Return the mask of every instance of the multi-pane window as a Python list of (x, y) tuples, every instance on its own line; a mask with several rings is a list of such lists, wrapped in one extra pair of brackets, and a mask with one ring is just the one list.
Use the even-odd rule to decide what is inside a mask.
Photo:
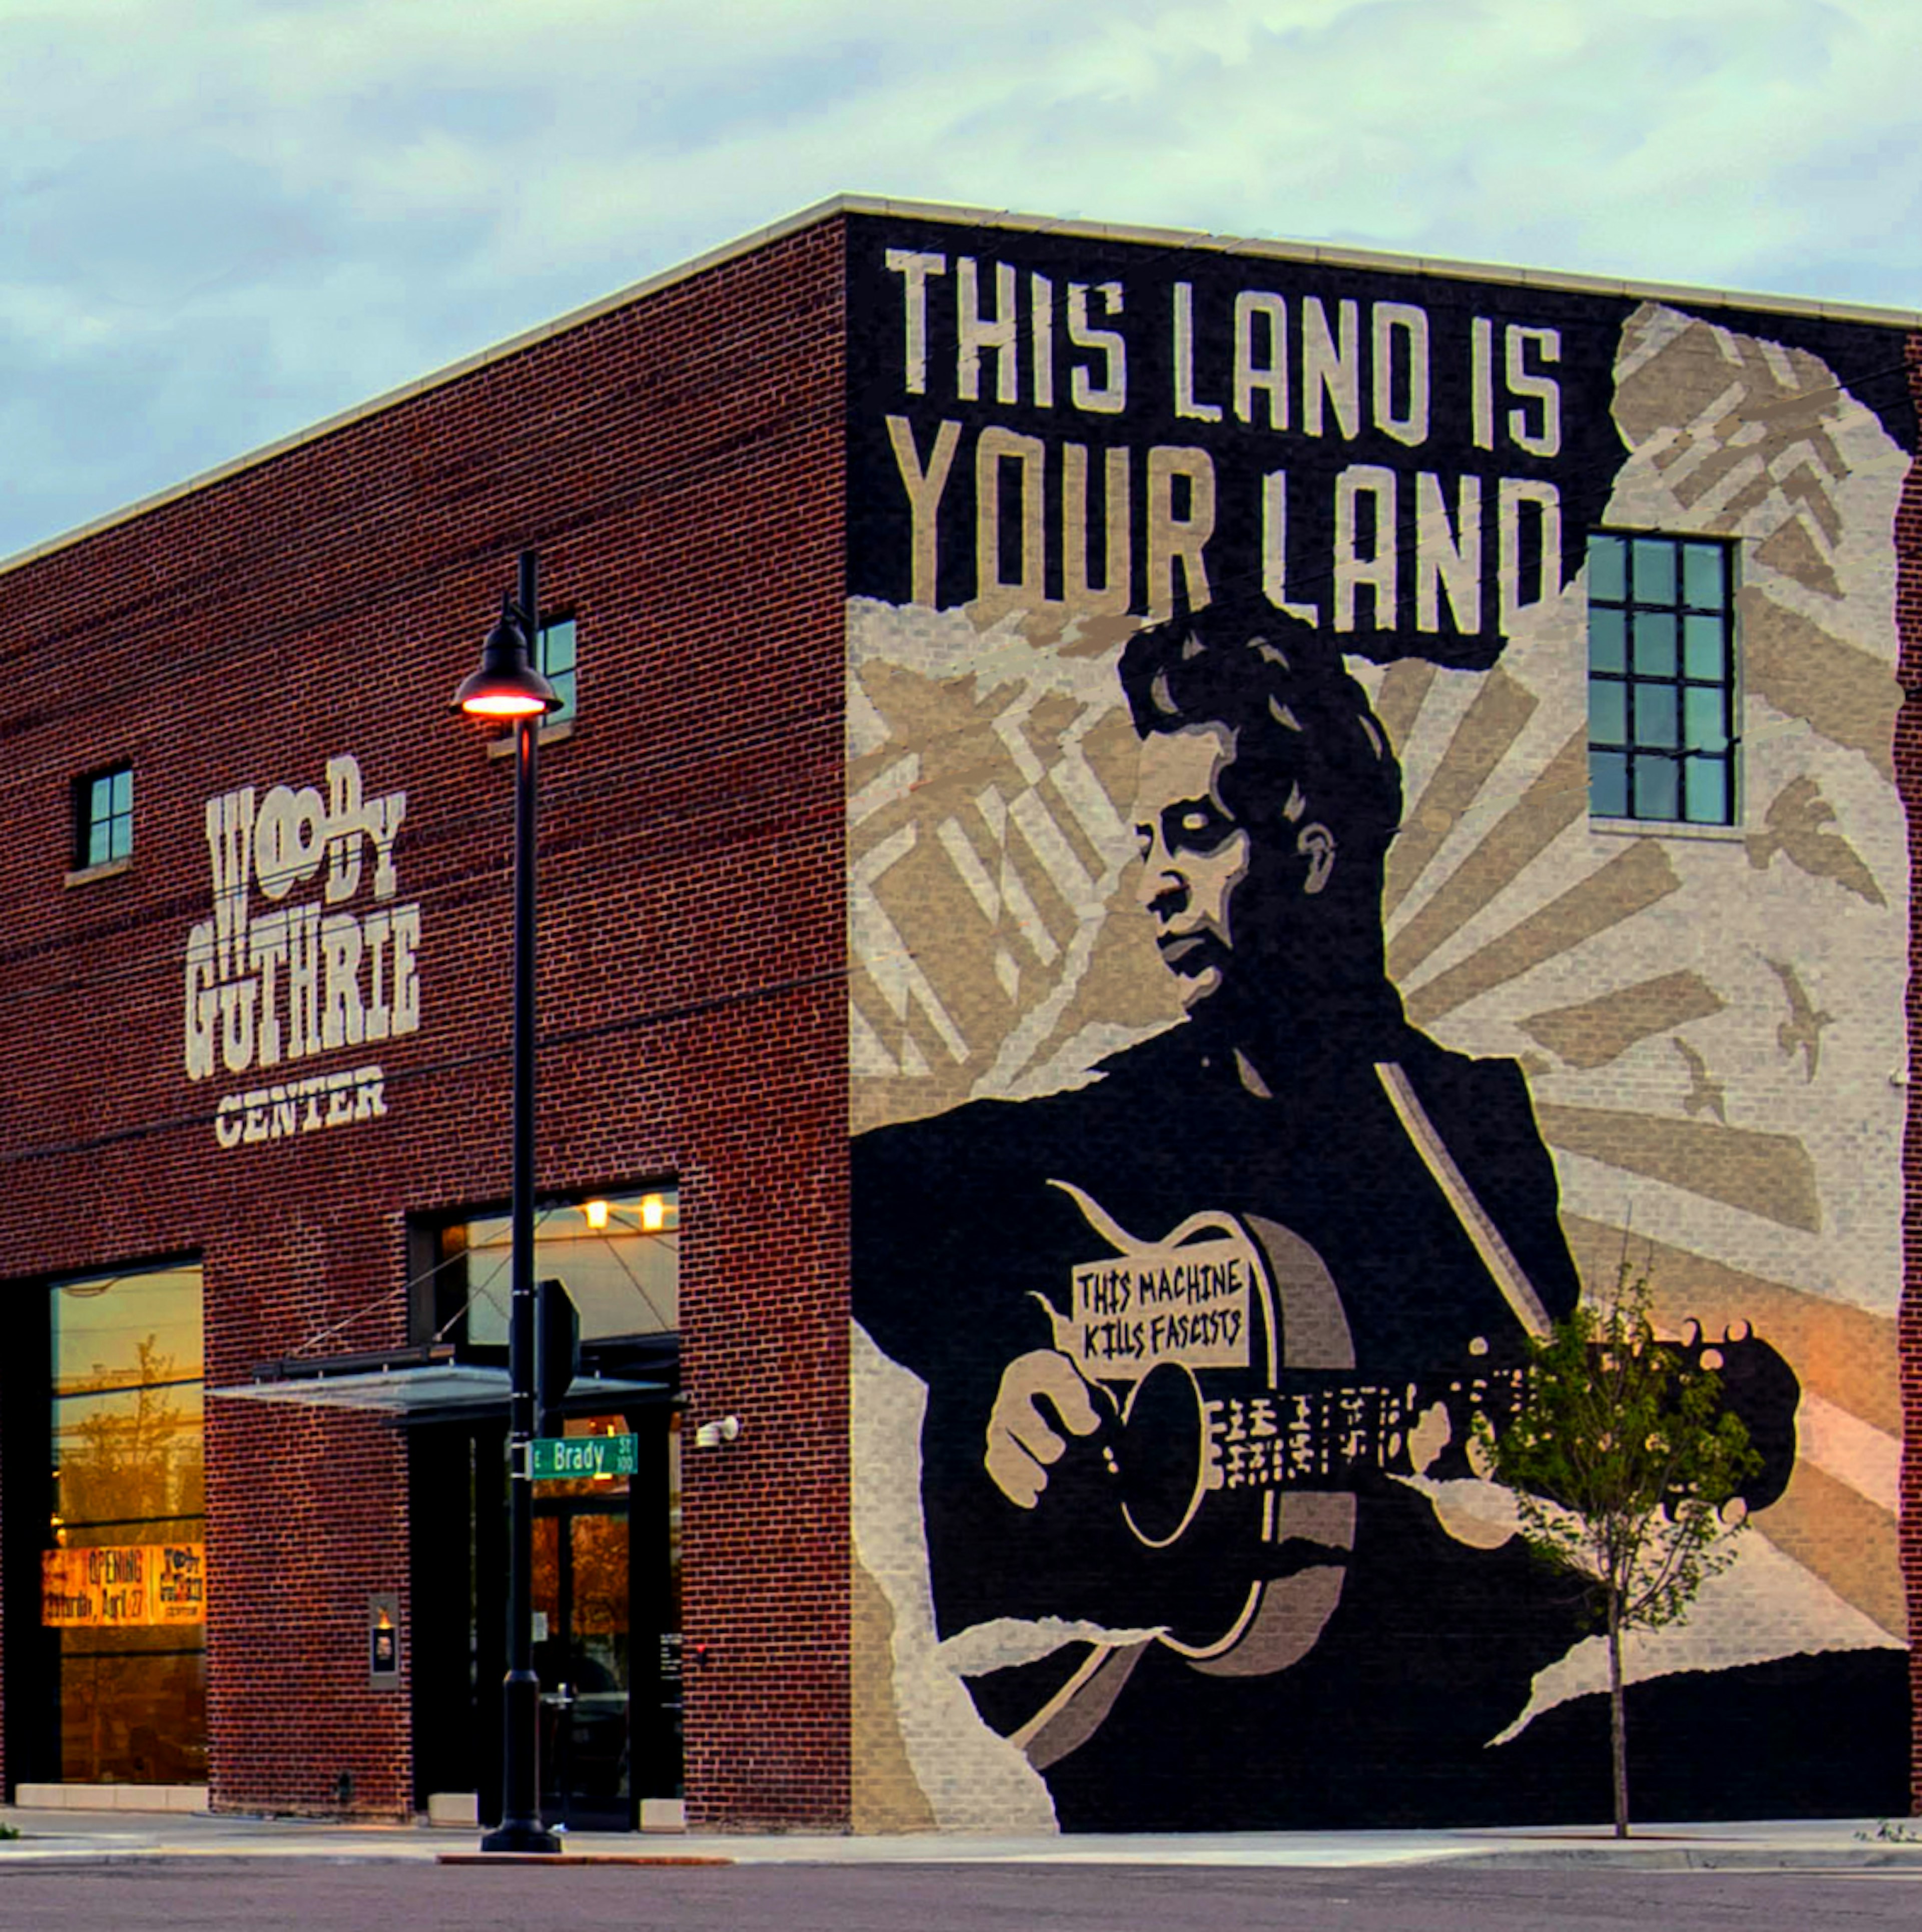
[(1597, 532), (1588, 543), (1589, 756), (1591, 812), (1598, 816), (1716, 825), (1733, 824), (1737, 812), (1738, 688), (1733, 614), (1733, 545), (1716, 539)]
[(65, 1280), (52, 1287), (50, 1442), (53, 1507), (41, 1556), (40, 1621), (57, 1633), (61, 1777), (67, 1781), (196, 1784), (206, 1778), (205, 1489), (202, 1437), (202, 1324), (201, 1270), (187, 1265)]
[(74, 787), (74, 860), (83, 869), (128, 857), (131, 853), (133, 826), (133, 774), (130, 766), (121, 766), (79, 779)]
[(572, 720), (576, 712), (576, 620), (569, 617), (548, 620), (538, 628), (538, 668), (548, 680), (562, 701), (559, 709), (549, 714), (544, 722), (549, 727)]

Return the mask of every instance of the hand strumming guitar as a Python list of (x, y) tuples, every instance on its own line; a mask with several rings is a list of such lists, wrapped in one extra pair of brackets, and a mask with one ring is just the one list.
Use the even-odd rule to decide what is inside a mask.
[(1075, 1437), (1090, 1436), (1102, 1426), (1089, 1385), (1066, 1356), (1051, 1349), (1039, 1349), (1016, 1357), (1004, 1371), (987, 1426), (985, 1468), (1007, 1499), (1024, 1510), (1035, 1508), (1048, 1481), (1048, 1469), (1063, 1455), (1069, 1444), (1039, 1406), (1045, 1400), (1060, 1424)]

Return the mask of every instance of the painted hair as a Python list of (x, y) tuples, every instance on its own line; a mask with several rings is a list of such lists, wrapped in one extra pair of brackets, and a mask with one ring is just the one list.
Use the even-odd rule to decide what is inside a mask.
[(1332, 820), (1343, 847), (1380, 859), (1399, 824), (1402, 802), (1400, 766), (1364, 691), (1345, 669), (1339, 650), (1315, 627), (1276, 611), (1264, 600), (1240, 596), (1218, 600), (1195, 613), (1178, 606), (1169, 619), (1135, 633), (1120, 658), (1120, 676), (1136, 733), (1174, 732), (1192, 725), (1219, 723), (1236, 734), (1236, 758), (1221, 779), (1225, 802), (1239, 820), (1258, 830), (1278, 824), (1297, 784), (1312, 817)]

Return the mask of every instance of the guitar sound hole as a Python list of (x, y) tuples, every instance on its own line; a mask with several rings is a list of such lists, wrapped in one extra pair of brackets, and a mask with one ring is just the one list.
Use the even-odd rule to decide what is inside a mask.
[(1206, 1450), (1206, 1417), (1198, 1387), (1192, 1372), (1177, 1364), (1163, 1362), (1151, 1368), (1134, 1391), (1125, 1412), (1120, 1456), (1123, 1505), (1131, 1528), (1144, 1542), (1158, 1546), (1173, 1540), (1184, 1531), (1197, 1506)]

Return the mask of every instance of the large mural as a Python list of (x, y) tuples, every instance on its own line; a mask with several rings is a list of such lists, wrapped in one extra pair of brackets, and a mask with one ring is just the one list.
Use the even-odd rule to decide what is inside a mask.
[[(1740, 1557), (1681, 1627), (1630, 1644), (1643, 1816), (1906, 1809), (1906, 1630), (1895, 1540), (1908, 864), (1893, 772), (1894, 512), (1915, 440), (1894, 331), (1295, 258), (867, 217), (851, 220), (848, 679), (857, 1827), (1166, 1828), (1570, 1817), (1606, 1811), (1602, 1648), (1468, 1454), (1468, 1416), (1510, 1388), (1528, 1337), (1630, 1267), (1650, 1276), (1664, 1330), (1713, 1351), (1764, 1454)], [(1732, 825), (1598, 819), (1589, 793), (1589, 556), (1595, 531), (1663, 533), (1733, 560)]]

